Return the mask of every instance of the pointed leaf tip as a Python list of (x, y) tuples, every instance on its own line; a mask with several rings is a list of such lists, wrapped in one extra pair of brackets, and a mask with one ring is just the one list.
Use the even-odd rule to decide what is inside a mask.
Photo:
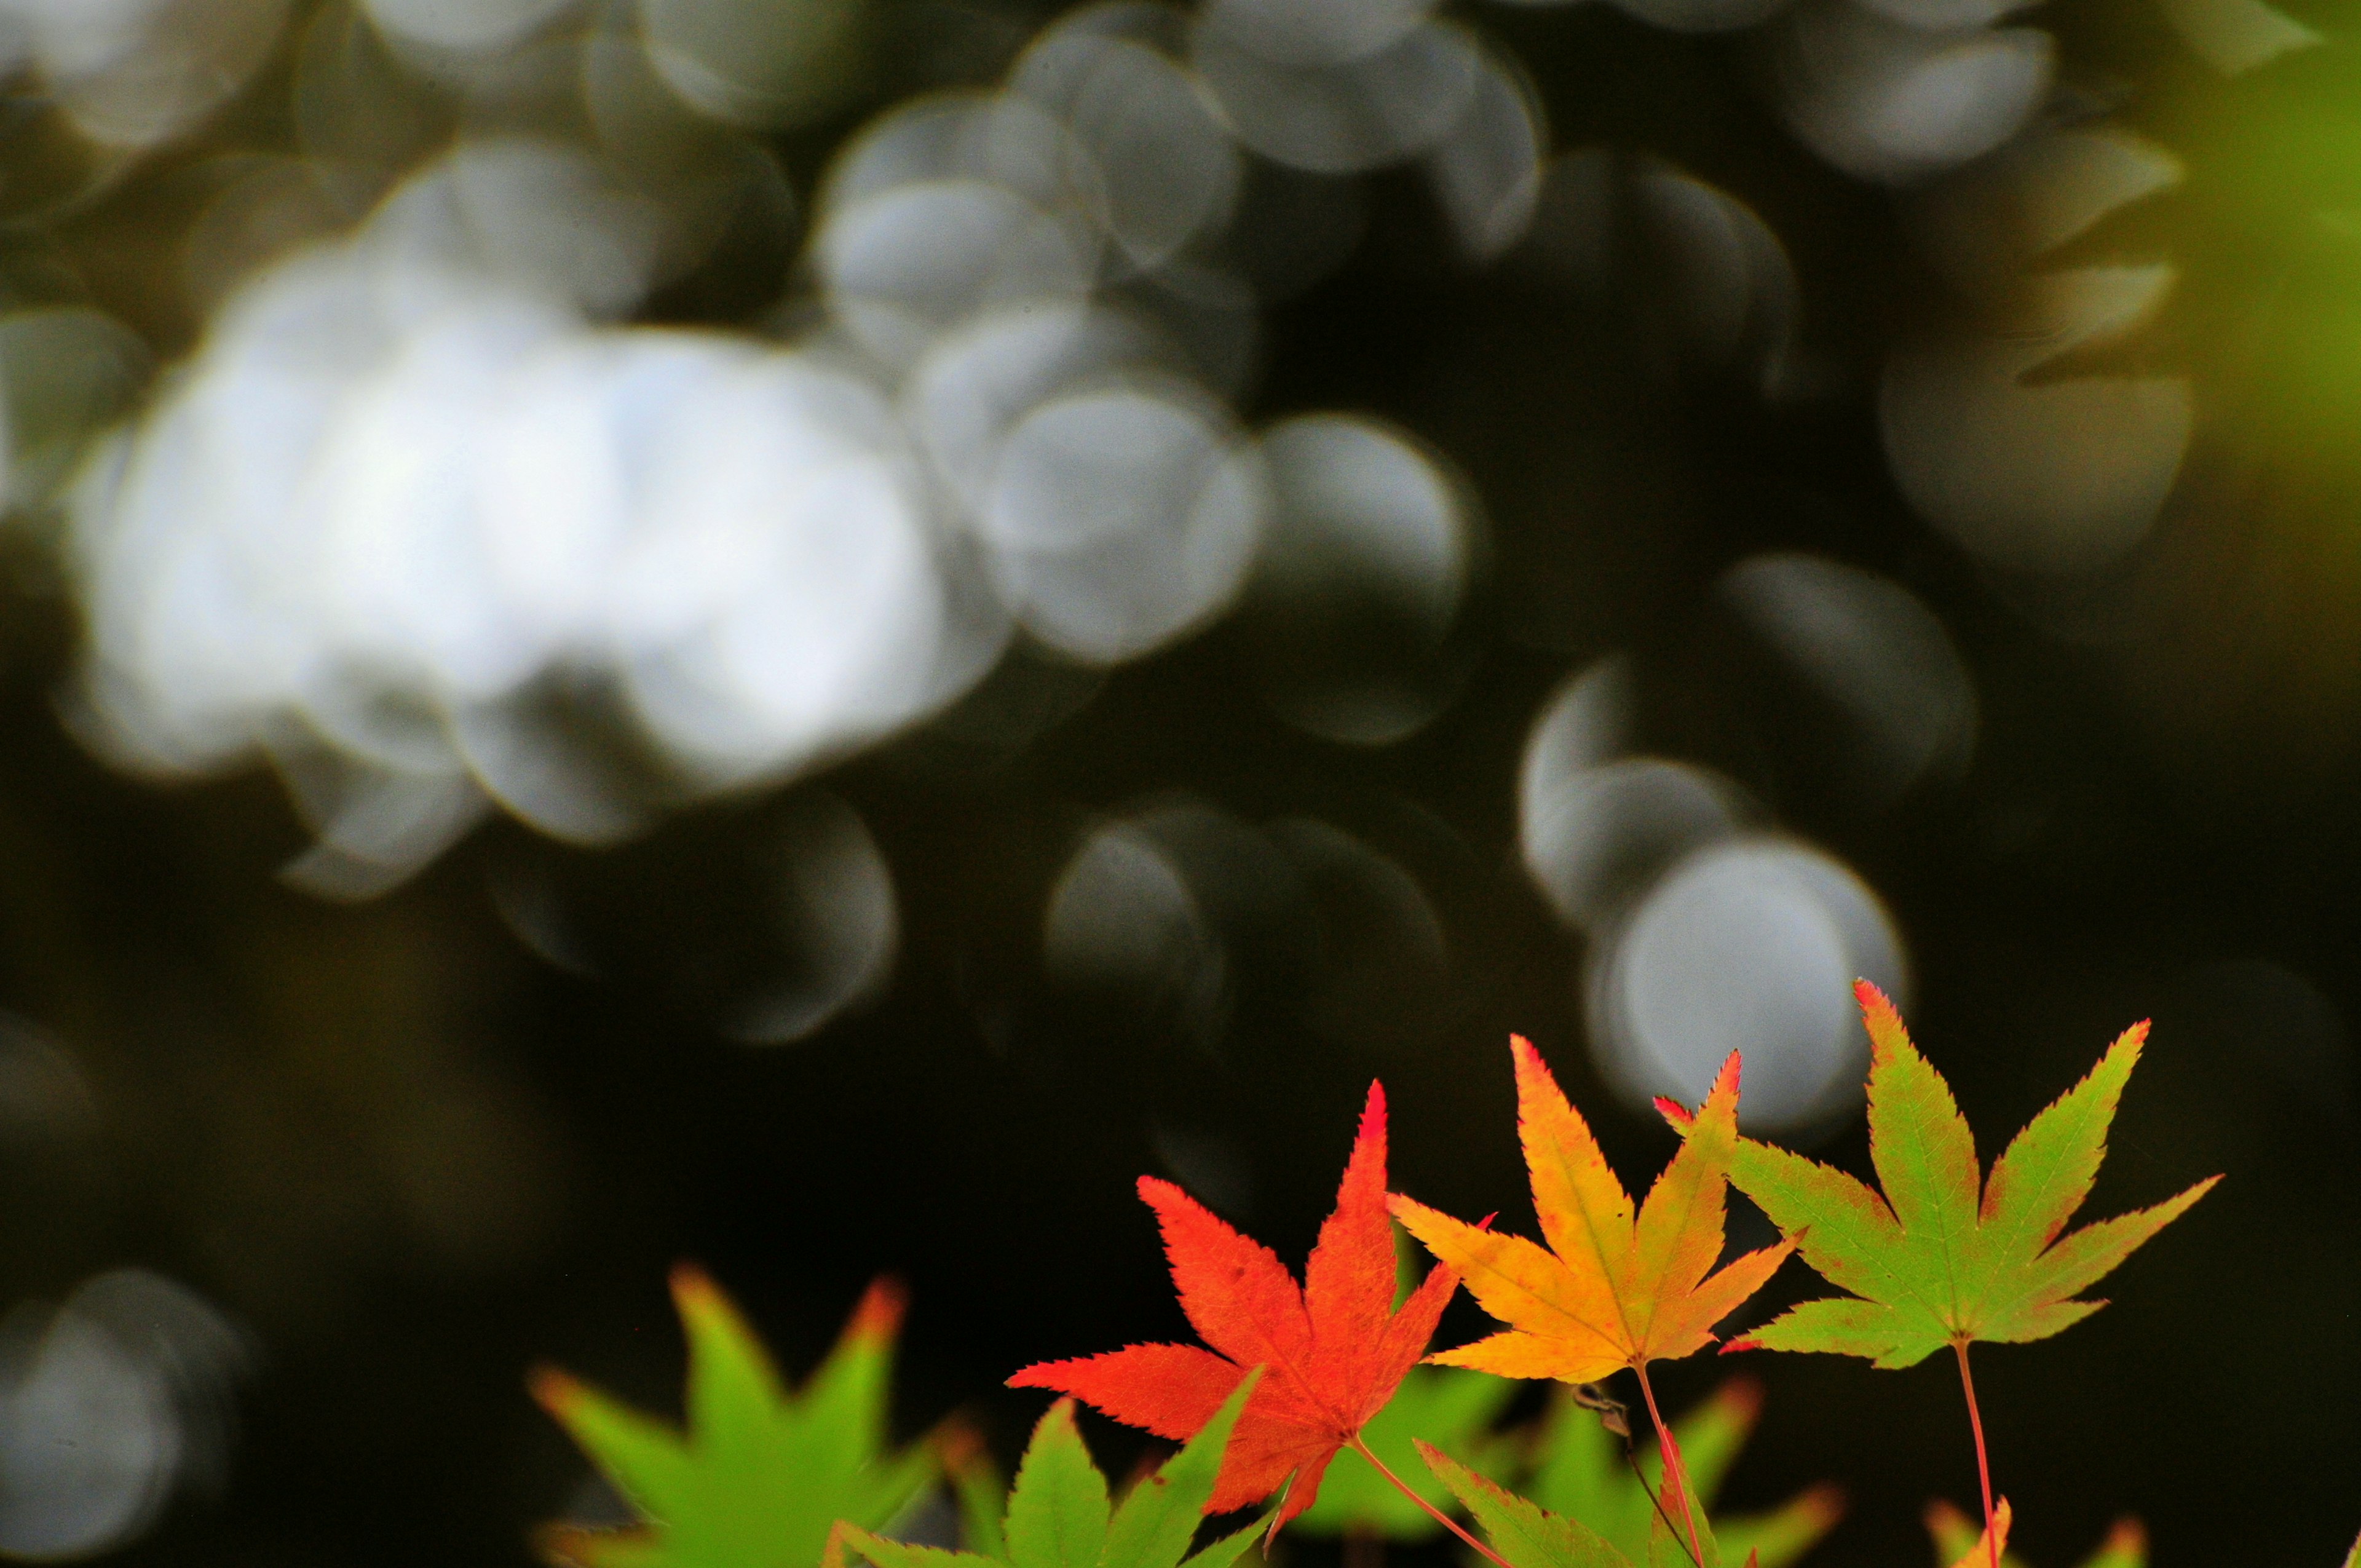
[(843, 1331), (846, 1339), (876, 1343), (891, 1342), (896, 1335), (907, 1308), (907, 1290), (897, 1277), (883, 1274), (871, 1282)]
[(1512, 1060), (1521, 1080), (1526, 1075), (1533, 1073), (1548, 1074), (1546, 1059), (1531, 1039), (1523, 1036), (1511, 1034), (1510, 1040)]
[(1856, 981), (1855, 994), (1862, 1014), (1864, 1026), (1870, 1037), (1873, 1061), (1883, 1058), (1891, 1049), (1894, 1039), (1908, 1040), (1907, 1028), (1894, 1003), (1882, 991), (1867, 980)]
[(563, 1421), (587, 1393), (586, 1386), (570, 1375), (555, 1366), (540, 1364), (528, 1372), (526, 1382), (530, 1397), (548, 1413)]
[(1373, 1080), (1367, 1091), (1340, 1189), (1352, 1185), (1356, 1173), (1374, 1177), (1382, 1190), (1388, 1144), (1388, 1102), (1381, 1080)]
[(1711, 1398), (1710, 1404), (1725, 1413), (1730, 1419), (1750, 1427), (1760, 1418), (1764, 1399), (1763, 1386), (1759, 1379), (1752, 1376), (1733, 1376), (1719, 1388)]
[(989, 1466), (991, 1460), (988, 1446), (982, 1436), (969, 1421), (955, 1414), (943, 1420), (931, 1436), (933, 1447), (945, 1473), (955, 1477), (975, 1473), (979, 1467)]
[(692, 1261), (683, 1260), (675, 1264), (668, 1275), (668, 1287), (677, 1307), (685, 1316), (696, 1306), (727, 1301), (718, 1285), (701, 1266)]
[(2101, 1547), (2102, 1553), (2130, 1554), (2146, 1552), (2149, 1542), (2143, 1522), (2136, 1516), (2125, 1516), (2114, 1522)]
[(1810, 1522), (1814, 1528), (1822, 1530), (1831, 1528), (1844, 1516), (1849, 1503), (1848, 1495), (1842, 1486), (1831, 1482), (1821, 1482), (1812, 1486), (1800, 1495), (1794, 1505), (1800, 1518)]
[(1759, 1341), (1751, 1336), (1742, 1336), (1721, 1344), (1717, 1354), (1725, 1355), (1737, 1353), (1763, 1349)]
[(1676, 1130), (1685, 1134), (1694, 1123), (1694, 1114), (1672, 1097), (1660, 1095), (1653, 1098), (1653, 1105), (1663, 1118)]

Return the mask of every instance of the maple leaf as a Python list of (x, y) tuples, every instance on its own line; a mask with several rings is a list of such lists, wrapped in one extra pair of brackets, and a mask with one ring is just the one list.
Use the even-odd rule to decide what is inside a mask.
[[(1970, 1129), (1942, 1078), (1915, 1047), (1889, 998), (1864, 980), (1855, 986), (1872, 1048), (1867, 1101), (1872, 1155), (1883, 1192), (1846, 1174), (1769, 1145), (1741, 1139), (1731, 1159), (1731, 1179), (1799, 1245), (1805, 1261), (1850, 1295), (1806, 1301), (1729, 1347), (1858, 1354), (1886, 1369), (1911, 1366), (1948, 1344), (1955, 1354), (1974, 1440), (1988, 1534), (1981, 1555), (1997, 1568), (2006, 1535), (2005, 1504), (1995, 1509), (1984, 1436), (1970, 1367), (1969, 1346), (1976, 1341), (2023, 1343), (2055, 1334), (2106, 1304), (2077, 1297), (2211, 1190), (2220, 1177), (2208, 1178), (2165, 1202), (2063, 1234), (2090, 1190), (2105, 1152), (2105, 1135), (2147, 1032), (2144, 1022), (2125, 1032), (2084, 1079), (2029, 1122), (1983, 1176)], [(1675, 1110), (1670, 1119), (1697, 1136)]]
[(1236, 1232), (1169, 1181), (1144, 1176), (1137, 1190), (1157, 1215), (1183, 1313), (1210, 1347), (1143, 1343), (1100, 1354), (1029, 1365), (1007, 1380), (1012, 1387), (1049, 1388), (1078, 1398), (1118, 1420), (1174, 1440), (1198, 1432), (1255, 1365), (1269, 1371), (1240, 1418), (1206, 1508), (1216, 1513), (1245, 1506), (1290, 1485), (1273, 1528), (1313, 1506), (1323, 1474), (1341, 1447), (1355, 1442), (1424, 1351), (1455, 1281), (1449, 1268), (1435, 1268), (1395, 1311), (1393, 1247), (1386, 1207), (1386, 1105), (1381, 1085), (1372, 1084), (1333, 1213), (1323, 1224), (1301, 1286), (1270, 1250)]
[[(1361, 1436), (1371, 1451), (1431, 1507), (1447, 1506), (1451, 1494), (1437, 1481), (1421, 1475), (1414, 1443), (1422, 1439), (1459, 1456), (1479, 1473), (1496, 1477), (1507, 1473), (1514, 1459), (1510, 1439), (1488, 1430), (1516, 1392), (1516, 1386), (1495, 1376), (1452, 1367), (1416, 1366), (1405, 1376), (1393, 1398), (1365, 1425)], [(1296, 1520), (1299, 1530), (1320, 1536), (1370, 1535), (1408, 1545), (1441, 1534), (1444, 1525), (1370, 1466), (1335, 1466), (1324, 1476), (1319, 1498)]]
[(843, 1568), (848, 1548), (880, 1568), (1230, 1568), (1262, 1527), (1261, 1521), (1218, 1539), (1191, 1556), (1188, 1551), (1213, 1489), (1225, 1449), (1258, 1373), (1246, 1378), (1181, 1451), (1113, 1505), (1105, 1478), (1093, 1464), (1074, 1423), (1072, 1399), (1060, 1399), (1037, 1425), (1002, 1516), (982, 1533), (991, 1550), (953, 1552), (887, 1540), (849, 1522), (840, 1522), (829, 1538), (822, 1568)]
[[(1433, 1511), (1449, 1505), (1453, 1494), (1418, 1464), (1414, 1441), (1426, 1440), (1488, 1476), (1504, 1475), (1515, 1462), (1515, 1438), (1490, 1429), (1516, 1391), (1516, 1384), (1461, 1368), (1421, 1365), (1411, 1368), (1390, 1400), (1364, 1426), (1361, 1439), (1391, 1473), (1389, 1476), (1366, 1464), (1333, 1467), (1323, 1478), (1319, 1498), (1296, 1520), (1298, 1530), (1318, 1536), (1370, 1535), (1407, 1545), (1430, 1540), (1444, 1529)], [(1394, 1234), (1397, 1307), (1417, 1288), (1423, 1253), (1397, 1227)], [(1397, 1490), (1394, 1482), (1408, 1483), (1414, 1497)]]
[(1637, 1212), (1582, 1117), (1569, 1105), (1534, 1047), (1512, 1036), (1520, 1110), (1520, 1133), (1546, 1249), (1527, 1239), (1466, 1223), (1404, 1197), (1392, 1200), (1393, 1213), (1442, 1263), (1458, 1272), (1477, 1302), (1510, 1329), (1430, 1359), (1515, 1377), (1588, 1383), (1651, 1360), (1685, 1357), (1713, 1340), (1712, 1328), (1762, 1285), (1795, 1246), (1790, 1241), (1747, 1254), (1714, 1273), (1723, 1243), (1725, 1170), (1735, 1138), (1740, 1059), (1732, 1054), (1684, 1142)]
[[(1973, 1563), (1983, 1555), (1975, 1527), (1969, 1518), (1949, 1503), (1938, 1501), (1928, 1506), (1925, 1521), (1941, 1561)], [(2116, 1521), (2097, 1550), (2079, 1568), (2147, 1568), (2147, 1534), (2137, 1519), (2126, 1515)], [(2026, 1568), (2015, 1552), (2004, 1552), (2001, 1559), (2002, 1568)]]
[(1713, 1340), (1712, 1328), (1763, 1285), (1794, 1248), (1792, 1240), (1750, 1253), (1715, 1271), (1723, 1246), (1726, 1171), (1737, 1141), (1740, 1059), (1731, 1053), (1674, 1157), (1638, 1210), (1530, 1041), (1512, 1036), (1521, 1136), (1537, 1216), (1549, 1246), (1455, 1219), (1404, 1197), (1392, 1200), (1393, 1213), (1444, 1264), (1458, 1272), (1481, 1307), (1510, 1326), (1506, 1331), (1430, 1359), (1507, 1376), (1590, 1384), (1627, 1366), (1634, 1371), (1668, 1459), (1663, 1505), (1696, 1535), (1698, 1528), (1677, 1445), (1657, 1409), (1645, 1363), (1686, 1356)]
[(531, 1390), (646, 1522), (618, 1530), (560, 1524), (544, 1528), (536, 1542), (545, 1558), (564, 1568), (786, 1568), (818, 1563), (834, 1520), (844, 1517), (881, 1528), (909, 1506), (935, 1476), (936, 1458), (925, 1446), (889, 1452), (885, 1421), (893, 1346), (905, 1303), (900, 1288), (884, 1279), (873, 1284), (850, 1319), (835, 1348), (800, 1391), (787, 1395), (764, 1348), (730, 1300), (701, 1271), (685, 1264), (672, 1273), (672, 1291), (688, 1338), (687, 1432), (645, 1416), (554, 1368), (535, 1371)]
[[(1563, 1391), (1554, 1404), (1537, 1448), (1537, 1464), (1524, 1488), (1531, 1500), (1549, 1511), (1581, 1520), (1631, 1556), (1646, 1552), (1663, 1469), (1660, 1450), (1642, 1453), (1636, 1477), (1626, 1461), (1622, 1442), (1611, 1435), (1594, 1412)], [(1698, 1508), (1709, 1513), (1720, 1484), (1759, 1419), (1762, 1398), (1758, 1385), (1735, 1378), (1671, 1423)], [(1771, 1512), (1714, 1519), (1713, 1527), (1732, 1555), (1757, 1550), (1763, 1568), (1783, 1568), (1800, 1558), (1832, 1528), (1842, 1512), (1841, 1494), (1826, 1485), (1809, 1488)]]
[(2105, 1135), (2146, 1037), (2145, 1023), (2125, 1032), (2086, 1077), (2025, 1127), (1982, 1178), (1970, 1131), (1943, 1080), (1913, 1046), (1890, 1000), (1865, 981), (1856, 988), (1872, 1043), (1867, 1118), (1882, 1194), (1850, 1176), (1774, 1146), (1742, 1138), (1730, 1163), (1730, 1179), (1799, 1245), (1805, 1261), (1851, 1296), (1805, 1301), (1730, 1347), (1860, 1354), (1883, 1368), (1907, 1367), (1949, 1344), (1961, 1349), (1973, 1341), (2023, 1343), (2056, 1333), (2106, 1304), (2075, 1298), (2205, 1194), (2221, 1178), (2213, 1176), (2159, 1204), (2060, 1234), (2088, 1194), (2105, 1151)]

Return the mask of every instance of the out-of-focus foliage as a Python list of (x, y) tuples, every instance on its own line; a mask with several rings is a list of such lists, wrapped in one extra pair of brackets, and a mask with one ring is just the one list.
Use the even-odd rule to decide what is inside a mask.
[[(1656, 1510), (1653, 1491), (1662, 1482), (1662, 1455), (1651, 1442), (1639, 1453), (1636, 1477), (1625, 1455), (1625, 1440), (1609, 1431), (1596, 1410), (1587, 1409), (1562, 1390), (1551, 1403), (1522, 1490), (1540, 1508), (1583, 1522), (1631, 1558), (1644, 1556)], [(1673, 1420), (1672, 1426), (1700, 1508), (1710, 1510), (1727, 1475), (1757, 1421), (1763, 1402), (1758, 1384), (1732, 1380), (1698, 1406)], [(1759, 1554), (1760, 1568), (1782, 1568), (1804, 1556), (1833, 1528), (1844, 1509), (1840, 1492), (1823, 1483), (1764, 1513), (1710, 1515), (1726, 1555), (1741, 1563), (1749, 1553)]]
[(785, 1390), (767, 1353), (733, 1305), (701, 1272), (684, 1265), (674, 1273), (673, 1290), (689, 1342), (685, 1431), (644, 1415), (555, 1369), (536, 1374), (533, 1391), (644, 1521), (620, 1530), (555, 1523), (540, 1532), (539, 1546), (550, 1562), (574, 1568), (741, 1568), (744, 1563), (816, 1564), (838, 1519), (883, 1528), (905, 1512), (938, 1475), (937, 1458), (926, 1444), (895, 1451), (887, 1442), (888, 1381), (903, 1305), (898, 1287), (880, 1280), (857, 1307), (834, 1351), (800, 1389)]
[(1423, 1457), (1482, 1527), (1490, 1546), (1510, 1568), (1629, 1568), (1635, 1561), (1653, 1568), (1671, 1568), (1685, 1562), (1696, 1568), (1721, 1568), (1725, 1558), (1712, 1530), (1700, 1524), (1694, 1552), (1663, 1516), (1652, 1513), (1647, 1552), (1636, 1560), (1576, 1519), (1553, 1513), (1492, 1483), (1433, 1450), (1422, 1450)]
[[(1938, 1500), (1928, 1507), (1925, 1519), (1939, 1561), (1965, 1563), (1981, 1538), (1981, 1528), (1952, 1505)], [(2119, 1519), (2097, 1550), (2081, 1563), (2080, 1568), (2146, 1568), (2148, 1557), (2146, 1532), (2136, 1519)], [(2026, 1568), (2025, 1562), (2013, 1552), (2004, 1552), (2000, 1558), (2001, 1568)]]
[(1023, 1458), (1001, 1522), (980, 1535), (1000, 1547), (956, 1552), (889, 1540), (849, 1524), (839, 1527), (829, 1541), (823, 1568), (843, 1568), (846, 1546), (881, 1568), (1230, 1568), (1267, 1527), (1262, 1520), (1220, 1536), (1194, 1553), (1190, 1551), (1224, 1463), (1224, 1450), (1259, 1377), (1250, 1374), (1202, 1429), (1157, 1471), (1138, 1478), (1117, 1501), (1111, 1501), (1108, 1483), (1093, 1461), (1074, 1424), (1074, 1400), (1061, 1398), (1040, 1420)]

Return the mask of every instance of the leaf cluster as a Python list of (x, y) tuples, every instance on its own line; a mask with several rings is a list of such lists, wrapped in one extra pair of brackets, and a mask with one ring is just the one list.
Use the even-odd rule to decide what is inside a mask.
[[(873, 1288), (820, 1370), (790, 1394), (733, 1307), (694, 1269), (673, 1282), (690, 1345), (686, 1431), (638, 1413), (558, 1372), (537, 1374), (534, 1390), (642, 1519), (624, 1530), (554, 1526), (540, 1538), (545, 1556), (570, 1568), (848, 1568), (854, 1555), (876, 1568), (1231, 1568), (1265, 1528), (1413, 1541), (1448, 1530), (1499, 1568), (1786, 1568), (1822, 1537), (1840, 1511), (1833, 1488), (1815, 1487), (1766, 1514), (1715, 1520), (1710, 1505), (1760, 1411), (1753, 1386), (1735, 1383), (1675, 1423), (1662, 1418), (1647, 1366), (1697, 1352), (1792, 1253), (1847, 1294), (1807, 1300), (1722, 1348), (1844, 1353), (1897, 1370), (1949, 1347), (1968, 1401), (1983, 1504), (1983, 1529), (1944, 1502), (1926, 1518), (1940, 1559), (1965, 1568), (2025, 1568), (2007, 1550), (2015, 1514), (1993, 1488), (1967, 1357), (1970, 1345), (2055, 1334), (2104, 1305), (2083, 1292), (2211, 1190), (2211, 1178), (2160, 1204), (2069, 1231), (2104, 1157), (2106, 1135), (2146, 1036), (2136, 1026), (1983, 1169), (1958, 1104), (1883, 996), (1863, 985), (1872, 1185), (1738, 1132), (1740, 1063), (1734, 1055), (1696, 1110), (1659, 1102), (1682, 1141), (1667, 1167), (1636, 1204), (1531, 1045), (1512, 1041), (1520, 1128), (1542, 1241), (1468, 1223), (1386, 1190), (1386, 1099), (1373, 1084), (1337, 1195), (1301, 1277), (1168, 1182), (1143, 1178), (1139, 1192), (1157, 1216), (1182, 1310), (1203, 1344), (1145, 1344), (1025, 1368), (1010, 1383), (1058, 1390), (1006, 1491), (975, 1440), (949, 1424), (930, 1442), (896, 1450), (886, 1441), (884, 1395), (901, 1302), (887, 1286)], [(1184, 1446), (1118, 1497), (1092, 1460), (1073, 1420), (1078, 1400)], [(965, 1552), (893, 1540), (892, 1524), (939, 1478), (951, 1485), (965, 1522)], [(1441, 1309), (1462, 1282), (1503, 1328), (1468, 1346), (1426, 1354)], [(1779, 1244), (1723, 1262), (1725, 1196), (1735, 1185), (1783, 1231)], [(1536, 1430), (1497, 1431), (1519, 1377), (1566, 1384)], [(2081, 1568), (2145, 1568), (2146, 1537), (2125, 1519)], [(1656, 1438), (1641, 1454), (1620, 1405), (1595, 1385), (1628, 1369)], [(1196, 1544), (1201, 1519), (1263, 1503), (1263, 1520)], [(1422, 1280), (1397, 1256), (1396, 1220), (1439, 1261)]]

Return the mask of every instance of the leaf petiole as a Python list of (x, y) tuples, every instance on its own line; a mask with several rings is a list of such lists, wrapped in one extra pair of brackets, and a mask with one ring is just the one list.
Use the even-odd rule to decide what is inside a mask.
[(1408, 1485), (1369, 1448), (1357, 1432), (1347, 1444), (1407, 1497), (1471, 1548), (1499, 1568), (1512, 1568), (1506, 1560)]
[[(1632, 1366), (1640, 1383), (1648, 1412), (1656, 1429), (1664, 1463), (1664, 1487), (1676, 1493), (1680, 1500), (1688, 1538), (1688, 1549), (1692, 1563), (1703, 1568), (1703, 1556), (1686, 1465), (1674, 1435), (1661, 1416), (1642, 1360), (1634, 1360)], [(1660, 1500), (1659, 1511), (1665, 1511)]]
[(1956, 1354), (1975, 1445), (1991, 1568), (2000, 1568), (1998, 1539), (1993, 1529), (1994, 1513), (1986, 1448), (1978, 1403), (1969, 1365), (1969, 1341), (1956, 1338), (1952, 1343)]
[(1680, 1524), (1672, 1519), (1656, 1489), (1649, 1485), (1639, 1464), (1628, 1431), (1624, 1436), (1623, 1452), (1627, 1465), (1644, 1496), (1648, 1497), (1656, 1515), (1663, 1520), (1675, 1543), (1681, 1546), (1686, 1553), (1688, 1550), (1687, 1544), (1680, 1540)]

